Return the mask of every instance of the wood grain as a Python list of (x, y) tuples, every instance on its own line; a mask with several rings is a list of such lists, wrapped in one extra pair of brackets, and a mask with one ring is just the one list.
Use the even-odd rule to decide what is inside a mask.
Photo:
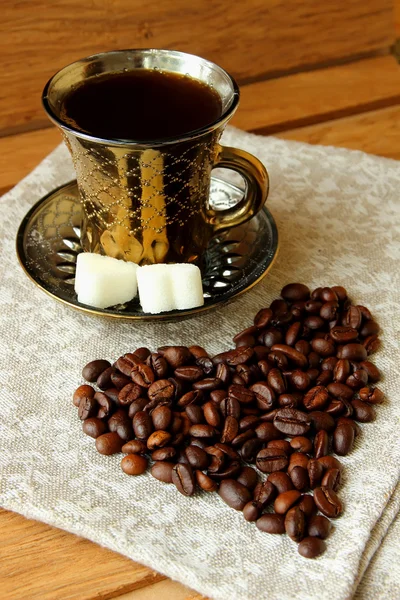
[(0, 31), (0, 49), (2, 57), (2, 85), (0, 89), (0, 131), (11, 133), (43, 126), (46, 118), (40, 105), (40, 95), (46, 81), (57, 70), (72, 61), (95, 52), (128, 47), (159, 47), (174, 48), (202, 55), (219, 63), (238, 78), (240, 82), (293, 70), (306, 69), (322, 63), (334, 63), (352, 57), (378, 52), (387, 52), (394, 39), (393, 0), (336, 0), (332, 2), (320, 2), (316, 0), (251, 0), (247, 3), (224, 0), (200, 0), (190, 3), (185, 0), (178, 0), (162, 3), (145, 0), (92, 0), (88, 3), (77, 0), (30, 0), (26, 2), (15, 0), (2, 0)]
[(32, 520), (27, 520), (20, 516), (0, 509), (0, 536), (1, 540), (0, 559), (0, 576), (1, 588), (0, 597), (4, 600), (54, 600), (58, 599), (67, 600), (105, 600), (116, 597), (134, 589), (143, 587), (164, 579), (160, 574), (84, 539)]
[(346, 118), (335, 120), (304, 128), (300, 128), (279, 134), (278, 137), (310, 143), (343, 147), (350, 149), (359, 150), (378, 155), (399, 160), (400, 156), (400, 105)]
[(246, 85), (241, 88), (241, 100), (238, 111), (232, 121), (235, 126), (259, 133), (270, 134), (288, 129), (303, 126), (400, 103), (400, 67), (393, 55), (366, 60), (357, 61), (353, 63)]

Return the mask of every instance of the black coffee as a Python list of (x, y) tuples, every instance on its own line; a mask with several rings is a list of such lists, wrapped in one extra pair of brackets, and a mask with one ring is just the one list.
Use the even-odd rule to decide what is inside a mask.
[(222, 109), (221, 100), (215, 91), (205, 84), (193, 78), (184, 75), (147, 69), (139, 69), (130, 71), (108, 74), (93, 77), (79, 85), (66, 96), (61, 111), (61, 118), (75, 128), (99, 137), (139, 141), (149, 141), (177, 136), (203, 127), (217, 120), (221, 115)]

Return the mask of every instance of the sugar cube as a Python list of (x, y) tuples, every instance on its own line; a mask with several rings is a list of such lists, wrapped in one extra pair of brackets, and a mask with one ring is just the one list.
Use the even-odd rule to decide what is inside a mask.
[(137, 277), (140, 301), (144, 311), (152, 314), (179, 309), (180, 310), (193, 308), (204, 304), (201, 276), (200, 270), (197, 266), (190, 264), (158, 264), (139, 267), (137, 271)]
[(93, 253), (80, 253), (77, 258), (76, 272), (75, 277), (75, 290), (77, 294), (79, 302), (91, 306), (98, 308), (105, 308), (130, 301), (137, 295), (137, 279), (136, 274), (138, 266), (134, 263), (121, 260)]

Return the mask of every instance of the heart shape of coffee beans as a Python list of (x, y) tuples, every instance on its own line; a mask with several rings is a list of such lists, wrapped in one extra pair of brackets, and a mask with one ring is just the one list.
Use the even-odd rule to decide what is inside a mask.
[[(242, 512), (246, 520), (255, 521), (259, 530), (272, 534), (286, 533), (299, 544), (298, 551), (303, 557), (314, 558), (326, 550), (325, 540), (331, 529), (330, 519), (341, 516), (343, 508), (337, 492), (340, 487), (342, 464), (331, 452), (339, 456), (349, 454), (359, 430), (358, 422), (365, 423), (375, 419), (374, 405), (383, 402), (383, 393), (373, 385), (380, 379), (379, 369), (367, 359), (379, 346), (379, 327), (366, 307), (352, 304), (342, 286), (318, 288), (311, 292), (305, 284), (293, 283), (282, 288), (281, 297), (256, 314), (253, 324), (233, 338), (236, 347), (211, 358), (202, 346), (164, 346), (153, 352), (144, 347), (120, 357), (112, 366), (107, 360), (94, 360), (84, 367), (82, 375), (91, 384), (78, 386), (73, 398), (85, 434), (95, 438), (97, 452), (107, 455), (123, 452), (121, 468), (129, 476), (145, 473), (151, 459), (151, 474), (163, 483), (174, 483), (178, 491), (187, 496), (193, 495), (197, 486), (206, 492), (216, 491), (229, 506)], [(272, 504), (274, 512), (263, 512)]]

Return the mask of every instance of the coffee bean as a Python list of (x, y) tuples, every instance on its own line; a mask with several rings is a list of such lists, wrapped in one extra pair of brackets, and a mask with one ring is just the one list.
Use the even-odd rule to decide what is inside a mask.
[(384, 400), (384, 394), (380, 389), (376, 388), (371, 388), (365, 387), (359, 390), (359, 396), (361, 400), (373, 404), (381, 404)]
[(75, 391), (73, 395), (73, 402), (74, 406), (79, 407), (80, 401), (84, 398), (89, 398), (89, 399), (94, 397), (95, 391), (91, 386), (87, 385), (80, 385)]
[(363, 361), (358, 365), (367, 372), (369, 382), (375, 383), (379, 381), (380, 379), (380, 374), (379, 370), (374, 364), (369, 361)]
[(140, 386), (135, 383), (131, 382), (125, 386), (119, 391), (118, 398), (118, 403), (122, 406), (128, 406), (134, 401), (141, 397), (143, 395), (143, 391)]
[(190, 366), (182, 366), (175, 369), (174, 373), (175, 377), (177, 377), (183, 380), (191, 383), (199, 380), (204, 377), (204, 371), (199, 366), (194, 365)]
[(188, 348), (181, 346), (169, 346), (162, 354), (162, 355), (169, 365), (174, 369), (189, 364), (194, 359)]
[(355, 361), (359, 362), (367, 359), (367, 351), (365, 347), (361, 344), (355, 343), (349, 343), (344, 345), (338, 353), (338, 358), (345, 358), (351, 361)]
[(80, 400), (78, 411), (78, 417), (83, 421), (91, 417), (95, 416), (97, 412), (98, 406), (97, 402), (94, 397), (82, 396)]
[(185, 412), (189, 419), (192, 425), (193, 424), (197, 424), (204, 423), (205, 421), (204, 415), (202, 407), (199, 406), (194, 404), (191, 404), (185, 408)]
[(167, 430), (171, 424), (173, 415), (171, 410), (168, 406), (162, 405), (163, 406), (158, 406), (151, 412), (151, 416), (153, 424), (155, 430)]
[[(301, 335), (302, 326), (301, 322), (297, 321), (291, 325), (290, 326), (286, 332), (285, 341), (288, 346), (295, 346), (296, 343), (299, 339)], [(295, 347), (296, 350), (303, 354), (302, 352)]]
[(264, 514), (256, 521), (256, 525), (259, 530), (271, 534), (281, 534), (285, 533), (285, 519), (284, 515), (276, 514)]
[(360, 335), (363, 337), (367, 337), (373, 335), (378, 334), (380, 330), (379, 324), (372, 320), (369, 320), (363, 324), (360, 330)]
[(298, 490), (289, 490), (278, 495), (278, 496), (275, 500), (274, 505), (274, 509), (277, 514), (284, 514), (297, 502), (301, 495)]
[(209, 464), (210, 460), (208, 454), (202, 449), (196, 446), (189, 445), (185, 451), (188, 461), (190, 465), (193, 469), (206, 470)]
[(242, 346), (230, 352), (228, 358), (227, 356), (226, 363), (230, 366), (234, 366), (247, 363), (253, 356), (254, 352), (252, 347)]
[(239, 431), (241, 432), (246, 431), (246, 430), (255, 428), (259, 423), (259, 420), (260, 422), (259, 416), (253, 415), (248, 415), (244, 417), (239, 421)]
[(131, 379), (127, 376), (122, 374), (117, 371), (114, 371), (111, 375), (111, 381), (112, 383), (118, 391), (130, 383), (131, 383)]
[(350, 374), (350, 362), (346, 359), (339, 359), (334, 369), (333, 373), (333, 377), (334, 381), (341, 384), (345, 383)]
[(268, 326), (273, 316), (273, 311), (269, 308), (263, 308), (258, 311), (254, 318), (254, 325), (258, 328), (264, 328)]
[(270, 473), (274, 471), (279, 471), (284, 469), (289, 465), (289, 460), (285, 452), (279, 450), (275, 448), (265, 448), (257, 454), (256, 460), (256, 464), (259, 470), (265, 473)]
[(299, 352), (307, 357), (310, 353), (310, 345), (308, 341), (301, 339), (295, 343), (295, 349)]
[(254, 501), (250, 501), (244, 506), (243, 511), (243, 515), (246, 520), (250, 522), (256, 521), (260, 516), (261, 514), (261, 509), (260, 505), (256, 502)]
[(335, 492), (330, 488), (323, 486), (324, 487), (319, 487), (314, 490), (314, 500), (319, 510), (326, 516), (331, 518), (335, 518), (341, 515), (342, 510), (342, 506), (341, 502)]
[(148, 399), (146, 398), (138, 398), (138, 399), (134, 401), (129, 405), (128, 414), (129, 418), (133, 419), (136, 413), (143, 410), (146, 406), (148, 403)]
[(309, 487), (309, 479), (307, 469), (301, 466), (295, 466), (290, 472), (290, 477), (292, 481), (295, 488), (300, 491), (305, 489)]
[(339, 306), (337, 300), (333, 300), (331, 301), (327, 301), (321, 306), (320, 313), (320, 317), (327, 321), (333, 321), (338, 318), (339, 310)]
[(147, 446), (150, 451), (160, 448), (169, 444), (172, 437), (170, 433), (166, 431), (161, 430), (157, 430), (150, 435), (147, 440)]
[(147, 412), (143, 411), (139, 411), (134, 415), (133, 422), (133, 427), (135, 435), (138, 439), (142, 440), (146, 440), (151, 434), (153, 430), (153, 426), (152, 421), (150, 416)]
[(253, 462), (256, 456), (260, 450), (263, 444), (262, 440), (257, 438), (251, 439), (246, 441), (242, 446), (240, 450), (240, 455), (245, 462)]
[(146, 445), (143, 441), (139, 440), (130, 440), (123, 445), (121, 451), (126, 454), (143, 454), (147, 453), (148, 450)]
[(115, 372), (115, 368), (110, 366), (110, 367), (101, 372), (96, 381), (97, 386), (102, 390), (104, 390), (111, 387), (112, 385), (111, 375)]
[(315, 380), (315, 382), (316, 386), (320, 386), (325, 387), (331, 382), (333, 378), (333, 374), (332, 371), (328, 370), (323, 370), (318, 376)]
[(279, 431), (289, 436), (301, 436), (308, 432), (310, 428), (310, 420), (308, 415), (298, 410), (286, 408), (284, 409), (279, 409), (276, 413), (274, 420), (274, 424), (276, 428)]
[(116, 432), (123, 441), (125, 442), (132, 439), (133, 435), (132, 425), (130, 420), (127, 414), (123, 409), (118, 409), (108, 420), (108, 425), (110, 432)]
[(176, 450), (174, 447), (170, 446), (165, 446), (165, 447), (154, 450), (151, 454), (151, 456), (152, 460), (157, 461), (167, 461), (176, 456)]
[(213, 427), (207, 424), (195, 424), (190, 427), (189, 432), (190, 435), (196, 438), (210, 438), (216, 435), (217, 433), (216, 429)]
[(363, 345), (368, 355), (372, 354), (378, 350), (380, 346), (380, 341), (377, 335), (372, 335), (368, 337), (363, 341)]
[(322, 478), (321, 485), (333, 489), (335, 492), (339, 488), (341, 479), (341, 474), (339, 469), (332, 468), (334, 469), (328, 469)]
[(216, 472), (211, 472), (209, 467), (208, 472), (211, 478), (218, 480), (231, 479), (237, 477), (242, 467), (241, 463), (238, 461), (233, 461), (228, 464), (225, 464), (223, 468)]
[(344, 323), (345, 325), (353, 328), (357, 330), (360, 328), (362, 320), (362, 314), (360, 308), (357, 306), (350, 306), (346, 314), (345, 313)]
[(326, 545), (324, 541), (317, 537), (310, 536), (305, 538), (299, 543), (298, 547), (298, 551), (300, 555), (306, 558), (315, 558), (320, 555), (324, 553), (326, 549)]
[(174, 463), (166, 461), (156, 461), (153, 465), (150, 472), (152, 476), (156, 478), (156, 479), (165, 483), (172, 483), (172, 472), (174, 467), (175, 467)]
[(148, 357), (151, 353), (151, 351), (146, 347), (141, 347), (137, 349), (136, 349), (134, 353), (142, 362), (145, 362)]
[(314, 455), (317, 459), (328, 454), (329, 446), (329, 439), (328, 434), (325, 430), (321, 430), (317, 432), (317, 433), (314, 439)]
[(210, 391), (215, 390), (219, 388), (223, 385), (221, 380), (215, 377), (213, 378), (206, 378), (198, 381), (193, 384), (193, 390)]
[(113, 407), (111, 399), (105, 393), (101, 392), (95, 392), (94, 399), (97, 403), (99, 407), (97, 413), (97, 417), (101, 419), (103, 418), (107, 418), (111, 415)]
[(128, 454), (122, 459), (121, 463), (121, 467), (124, 472), (129, 475), (134, 475), (134, 476), (143, 474), (146, 471), (148, 462), (146, 458), (138, 454)]
[(175, 485), (180, 493), (184, 495), (189, 496), (193, 495), (195, 488), (195, 484), (194, 475), (191, 466), (187, 464), (178, 464), (173, 467), (172, 472), (172, 481)]
[(287, 369), (289, 365), (289, 362), (285, 355), (281, 352), (277, 350), (273, 351), (272, 351), (268, 354), (267, 358), (270, 364), (274, 366), (281, 370)]
[(315, 504), (314, 500), (312, 496), (308, 494), (303, 494), (300, 498), (300, 499), (297, 505), (304, 513), (307, 519), (311, 517), (317, 513), (317, 508)]
[(310, 370), (307, 371), (311, 378), (310, 369), (318, 369), (317, 370), (317, 374), (315, 378), (318, 376), (319, 372), (319, 368), (320, 358), (318, 354), (316, 352), (312, 351), (313, 352), (310, 352), (307, 358), (308, 358)]
[(246, 487), (250, 490), (254, 489), (258, 482), (258, 476), (256, 470), (251, 467), (245, 466), (241, 470), (237, 478), (236, 477), (237, 481)]
[(310, 536), (316, 537), (322, 539), (326, 539), (332, 529), (332, 525), (330, 521), (325, 516), (317, 515), (319, 516), (314, 516), (309, 520), (308, 525), (308, 532)]
[(152, 370), (148, 365), (141, 363), (133, 366), (131, 373), (131, 377), (132, 381), (143, 388), (149, 388), (152, 383), (154, 382), (155, 378), (154, 372)]
[(352, 419), (345, 417), (339, 417), (341, 418), (337, 419), (337, 425), (341, 425), (343, 423), (347, 423), (353, 427), (355, 438), (360, 432), (360, 428), (358, 424)]
[(343, 456), (348, 454), (352, 449), (354, 441), (354, 430), (352, 426), (344, 423), (344, 424), (337, 426), (333, 434), (333, 448), (336, 454)]
[(297, 506), (290, 509), (287, 513), (285, 517), (285, 530), (287, 534), (292, 540), (296, 542), (300, 542), (303, 538), (305, 534), (306, 526), (305, 516), (303, 511)]
[(302, 436), (298, 436), (291, 439), (290, 444), (291, 448), (294, 450), (304, 453), (310, 453), (312, 450), (312, 442), (307, 438)]
[(207, 492), (213, 492), (217, 490), (218, 488), (218, 484), (200, 470), (196, 470), (195, 473), (195, 478), (197, 483), (201, 489)]
[(113, 387), (111, 388), (107, 388), (104, 392), (104, 393), (113, 403), (118, 404), (119, 401), (118, 400), (119, 391), (117, 388)]
[(335, 368), (338, 361), (338, 360), (335, 356), (331, 356), (323, 359), (320, 366), (323, 371), (328, 370), (333, 372)]
[[(252, 385), (250, 389), (253, 395), (252, 399), (256, 399), (257, 404), (258, 408), (264, 411), (270, 410), (273, 406), (276, 398), (275, 393), (271, 386), (265, 382), (261, 381)], [(286, 385), (280, 381), (274, 380), (276, 385)], [(268, 377), (272, 373), (275, 369), (269, 370)]]
[(124, 375), (130, 378), (131, 371), (135, 365), (142, 362), (134, 354), (128, 353), (121, 357), (117, 360), (114, 366)]
[(150, 400), (154, 400), (158, 401), (165, 400), (169, 400), (173, 398), (175, 392), (173, 383), (166, 379), (157, 380), (150, 385), (148, 389), (147, 394)]
[(101, 435), (97, 438), (95, 443), (97, 451), (101, 454), (106, 455), (110, 455), (115, 454), (121, 451), (122, 446), (124, 442), (123, 441), (116, 432), (109, 432)]
[(163, 379), (167, 376), (169, 367), (167, 362), (164, 357), (157, 353), (151, 353), (146, 360), (146, 364), (151, 368), (155, 375), (159, 379)]
[(238, 482), (232, 479), (226, 479), (221, 482), (219, 489), (219, 494), (226, 504), (232, 508), (236, 510), (243, 510), (244, 506), (251, 500), (251, 495), (249, 491), (245, 486)]
[(337, 469), (341, 471), (342, 467), (342, 465), (339, 460), (332, 456), (325, 456), (320, 458), (319, 457), (318, 461), (324, 468), (325, 469)]
[(317, 432), (321, 430), (326, 430), (324, 431), (331, 432), (335, 427), (335, 421), (331, 415), (326, 412), (320, 411), (313, 411), (308, 414), (313, 429)]
[(104, 360), (94, 360), (85, 365), (82, 371), (82, 375), (85, 380), (91, 382), (95, 382), (98, 378), (102, 372), (111, 367), (110, 361)]
[(371, 422), (375, 420), (376, 416), (375, 410), (372, 406), (367, 404), (361, 400), (354, 399), (351, 403), (354, 412), (352, 417), (357, 421), (364, 423)]
[(304, 406), (307, 410), (312, 411), (318, 410), (326, 405), (329, 399), (329, 395), (327, 389), (322, 386), (317, 386), (310, 389), (305, 395), (303, 401)]
[(107, 431), (107, 425), (101, 419), (93, 417), (94, 418), (89, 418), (83, 421), (82, 425), (82, 429), (85, 434), (91, 437), (96, 439)]
[(303, 391), (310, 387), (311, 379), (308, 373), (300, 370), (294, 370), (291, 375), (290, 379), (292, 384), (297, 390)]
[[(304, 326), (305, 326), (311, 330), (318, 330), (324, 328), (325, 324), (325, 321), (320, 316), (314, 315), (309, 315), (304, 321)], [(318, 309), (319, 310), (321, 305), (320, 304)]]
[(346, 385), (350, 387), (354, 390), (360, 389), (366, 385), (368, 381), (368, 375), (364, 370), (360, 369), (354, 370), (352, 375), (349, 376), (346, 380)]
[(274, 344), (271, 349), (274, 351), (278, 351), (283, 353), (288, 359), (292, 363), (298, 367), (304, 369), (308, 367), (308, 362), (307, 358), (303, 354), (299, 352), (294, 348), (290, 346), (283, 344)]
[(206, 350), (202, 347), (198, 345), (193, 345), (188, 347), (189, 352), (190, 352), (195, 359), (201, 358), (205, 358), (204, 357), (208, 358), (209, 356)]
[(278, 401), (279, 407), (284, 408), (298, 408), (301, 402), (302, 398), (299, 398), (298, 394), (294, 393), (294, 394), (283, 393), (285, 394), (281, 394), (278, 398)]
[(263, 422), (255, 428), (255, 433), (258, 438), (264, 442), (268, 442), (274, 440), (281, 439), (282, 435), (275, 427), (273, 423)]
[(281, 471), (272, 472), (268, 477), (267, 481), (275, 487), (278, 494), (281, 494), (287, 491), (295, 489), (293, 483), (289, 476), (285, 473)]
[(310, 484), (310, 488), (313, 489), (317, 487), (321, 481), (324, 471), (324, 467), (318, 459), (310, 459), (307, 466), (308, 475)]
[(281, 293), (282, 298), (291, 302), (295, 301), (304, 300), (308, 300), (310, 296), (310, 292), (309, 288), (305, 285), (300, 283), (292, 283), (286, 285), (282, 288)]

